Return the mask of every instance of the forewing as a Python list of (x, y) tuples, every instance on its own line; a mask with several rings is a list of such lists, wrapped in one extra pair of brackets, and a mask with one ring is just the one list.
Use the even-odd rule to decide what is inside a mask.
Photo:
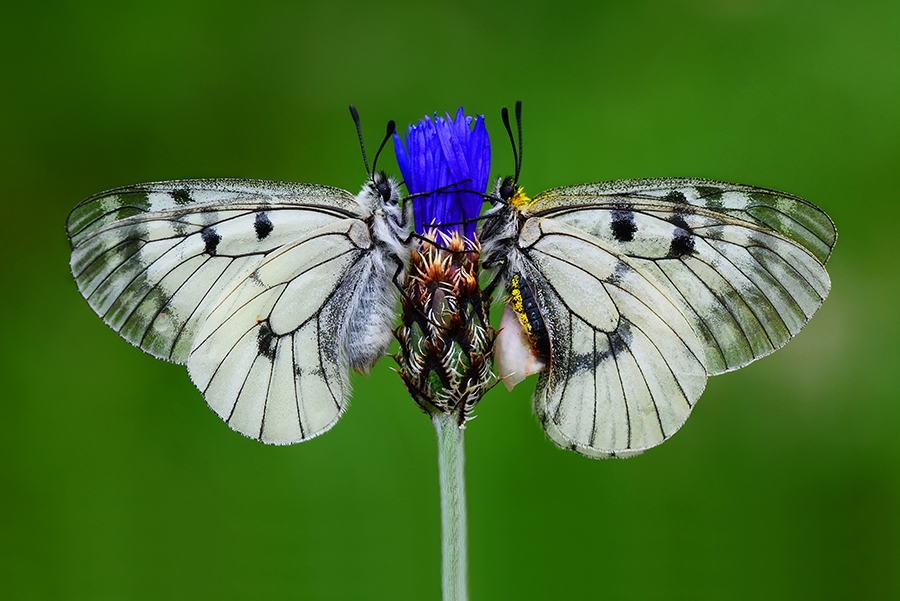
[(805, 325), (830, 291), (830, 280), (824, 267), (837, 237), (833, 224), (826, 214), (804, 199), (766, 189), (698, 179), (662, 179), (609, 182), (553, 189), (538, 195), (528, 209), (531, 214), (554, 218), (586, 231), (632, 258), (681, 309), (703, 342), (710, 375), (735, 369), (779, 349)]
[(541, 373), (533, 400), (536, 412), (548, 435), (558, 445), (592, 457), (629, 456), (661, 443), (684, 423), (705, 385), (707, 377), (702, 349), (693, 329), (676, 306), (643, 271), (641, 267), (600, 240), (566, 224), (550, 219), (529, 219), (520, 233), (521, 265), (535, 289), (550, 337), (551, 359), (548, 370)]
[[(390, 279), (390, 273), (373, 268), (370, 251), (372, 243), (368, 229), (361, 221), (348, 219), (326, 226), (268, 256), (213, 307), (197, 337), (187, 363), (190, 376), (212, 409), (236, 431), (269, 444), (288, 444), (308, 439), (330, 429), (346, 407), (350, 393), (348, 377), (349, 364), (345, 349), (347, 316), (360, 301), (373, 278)], [(383, 328), (390, 331), (390, 322)]]
[(324, 186), (250, 180), (184, 180), (128, 186), (99, 194), (80, 203), (69, 216), (67, 228), (72, 249), (71, 268), (79, 289), (95, 312), (122, 337), (154, 356), (178, 363), (185, 363), (197, 333), (215, 302), (234, 288), (235, 283), (254, 271), (267, 255), (321, 227), (349, 217), (363, 218), (368, 214), (347, 191)]

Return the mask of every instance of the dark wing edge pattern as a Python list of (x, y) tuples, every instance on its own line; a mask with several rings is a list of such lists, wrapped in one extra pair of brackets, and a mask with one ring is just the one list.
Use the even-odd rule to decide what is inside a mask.
[[(532, 206), (536, 214), (564, 221), (601, 239), (640, 263), (686, 314), (707, 349), (708, 370), (711, 375), (737, 369), (784, 346), (805, 325), (821, 305), (830, 290), (830, 280), (822, 262), (830, 254), (836, 235), (830, 219), (816, 207), (796, 197), (758, 188), (697, 179), (691, 180), (638, 180), (559, 188), (537, 196)], [(798, 208), (816, 215), (830, 234), (809, 248), (789, 234), (797, 229), (782, 227), (779, 231), (752, 217), (752, 209), (765, 194), (785, 214), (796, 213)]]
[(80, 203), (70, 212), (66, 224), (70, 245), (74, 248), (82, 238), (110, 223), (146, 213), (172, 211), (171, 215), (197, 213), (218, 208), (224, 204), (267, 205), (271, 203), (276, 205), (301, 206), (306, 205), (319, 206), (326, 205), (341, 213), (343, 217), (359, 216), (359, 206), (353, 195), (342, 189), (323, 185), (248, 179), (224, 178), (220, 179), (194, 179), (163, 181), (125, 186), (108, 190), (91, 196)]
[(813, 203), (794, 195), (766, 188), (699, 178), (650, 178), (591, 183), (550, 189), (536, 196), (528, 209), (536, 216), (548, 216), (589, 205), (598, 205), (607, 209), (623, 204), (647, 202), (666, 206), (683, 213), (689, 207), (704, 209), (752, 223), (775, 232), (799, 244), (811, 252), (824, 265), (829, 259), (837, 238), (836, 228), (828, 215)]

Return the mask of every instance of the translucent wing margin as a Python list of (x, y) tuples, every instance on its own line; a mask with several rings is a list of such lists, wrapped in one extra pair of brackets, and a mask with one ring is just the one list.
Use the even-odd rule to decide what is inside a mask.
[(661, 443), (681, 427), (704, 388), (707, 376), (703, 351), (693, 329), (677, 307), (640, 266), (601, 241), (560, 221), (537, 219), (527, 220), (519, 236), (520, 266), (534, 286), (551, 339), (551, 359), (549, 369), (540, 375), (533, 400), (536, 412), (550, 438), (558, 445), (595, 458), (633, 455)]
[(560, 211), (594, 205), (607, 207), (632, 202), (668, 212), (688, 210), (683, 205), (731, 217), (777, 233), (807, 249), (823, 264), (827, 262), (836, 241), (837, 235), (833, 222), (821, 209), (800, 197), (765, 188), (697, 178), (650, 178), (601, 182), (550, 189), (536, 196), (529, 207), (529, 212), (535, 215), (550, 214), (557, 216)]
[(130, 186), (98, 194), (79, 204), (69, 216), (67, 228), (72, 249), (71, 268), (80, 292), (99, 316), (126, 340), (159, 358), (177, 363), (186, 363), (195, 335), (215, 302), (230, 290), (233, 282), (251, 272), (268, 253), (338, 219), (365, 218), (367, 213), (348, 192), (332, 187), (251, 180), (183, 180)]
[(651, 179), (595, 183), (549, 190), (535, 197), (527, 211), (534, 216), (550, 217), (586, 231), (633, 259), (680, 308), (704, 343), (707, 367), (711, 375), (738, 368), (781, 347), (807, 323), (830, 291), (830, 280), (824, 267), (836, 240), (834, 225), (824, 212), (801, 198), (766, 189), (701, 179)]

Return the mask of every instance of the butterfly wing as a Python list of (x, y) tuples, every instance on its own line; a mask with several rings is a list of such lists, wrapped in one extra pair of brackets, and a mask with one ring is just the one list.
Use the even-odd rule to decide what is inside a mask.
[(824, 268), (836, 240), (835, 226), (824, 212), (801, 198), (766, 189), (701, 179), (651, 179), (596, 183), (549, 190), (535, 197), (527, 209), (531, 215), (551, 217), (587, 232), (632, 258), (680, 308), (704, 343), (708, 371), (712, 375), (738, 368), (781, 347), (805, 325), (830, 291), (830, 280)]
[[(283, 444), (307, 439), (331, 428), (346, 407), (350, 392), (348, 375), (350, 362), (345, 344), (349, 336), (359, 335), (351, 316), (360, 303), (369, 303), (366, 286), (373, 277), (388, 286), (390, 279), (375, 269), (371, 255), (372, 241), (368, 229), (361, 221), (345, 219), (311, 232), (308, 236), (269, 255), (250, 273), (241, 279), (214, 307), (199, 332), (187, 363), (189, 374), (213, 410), (235, 430), (268, 443)], [(381, 329), (390, 336), (390, 322)]]
[(350, 193), (334, 188), (275, 182), (236, 180), (184, 180), (136, 185), (103, 192), (80, 203), (69, 216), (67, 227), (72, 248), (71, 268), (80, 292), (99, 316), (126, 340), (158, 358), (177, 363), (186, 363), (194, 337), (215, 302), (242, 275), (253, 269), (267, 254), (313, 230), (340, 219), (363, 216), (362, 209)]
[(540, 375), (533, 400), (537, 414), (550, 438), (558, 445), (592, 457), (629, 456), (661, 443), (683, 424), (703, 390), (707, 376), (703, 349), (690, 324), (676, 305), (636, 263), (601, 240), (555, 219), (532, 218), (525, 222), (520, 233), (515, 258), (509, 263), (522, 271), (534, 288), (551, 341), (551, 359), (548, 369)]
[[(270, 443), (285, 444), (310, 438), (330, 428), (346, 405), (349, 394), (347, 341), (348, 315), (358, 322), (370, 316), (383, 320), (388, 311), (368, 312), (372, 299), (364, 293), (390, 288), (390, 275), (372, 256), (373, 243), (368, 227), (362, 220), (372, 216), (349, 192), (325, 186), (242, 180), (189, 180), (129, 186), (90, 197), (73, 210), (67, 225), (72, 249), (71, 268), (79, 289), (95, 312), (122, 337), (154, 356), (177, 363), (187, 363), (190, 374), (212, 408), (238, 432)], [(359, 368), (375, 361), (380, 354), (373, 352), (370, 357), (353, 360)]]

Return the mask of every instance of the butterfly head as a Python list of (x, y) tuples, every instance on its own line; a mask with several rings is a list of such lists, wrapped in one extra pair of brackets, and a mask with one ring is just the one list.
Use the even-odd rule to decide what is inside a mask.
[(400, 185), (393, 177), (389, 177), (382, 171), (373, 173), (363, 185), (357, 200), (361, 205), (374, 212), (381, 210), (391, 213), (398, 212), (401, 200)]
[(371, 178), (367, 185), (372, 198), (376, 200), (381, 206), (398, 206), (401, 197), (399, 189), (399, 185), (392, 177), (388, 177), (385, 172), (380, 171), (372, 174)]
[(498, 181), (492, 200), (494, 206), (499, 204), (510, 206), (520, 211), (527, 207), (532, 200), (525, 195), (523, 188), (518, 186), (515, 177), (508, 176)]

